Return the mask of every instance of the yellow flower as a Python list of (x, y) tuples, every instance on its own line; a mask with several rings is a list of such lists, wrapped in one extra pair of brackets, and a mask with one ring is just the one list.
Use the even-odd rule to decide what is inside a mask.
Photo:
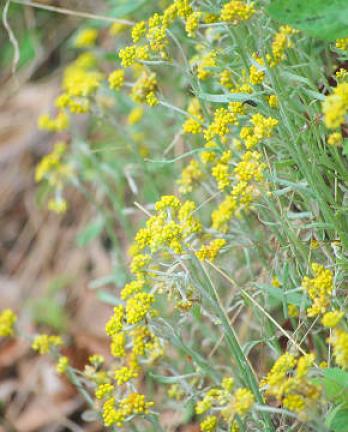
[(240, 22), (249, 20), (255, 13), (255, 9), (253, 3), (248, 4), (243, 1), (233, 0), (223, 5), (220, 16), (221, 21), (230, 22), (236, 24), (240, 23)]
[(329, 145), (335, 146), (339, 146), (342, 144), (343, 140), (343, 138), (341, 132), (332, 132), (328, 137), (327, 141)]
[(152, 106), (158, 103), (155, 93), (157, 90), (157, 79), (155, 73), (151, 73), (144, 72), (140, 76), (134, 85), (131, 91), (131, 97), (134, 102), (142, 103), (146, 103)]
[(327, 127), (331, 129), (338, 128), (345, 120), (345, 116), (348, 110), (348, 83), (343, 82), (339, 84), (334, 88), (333, 93), (325, 97), (325, 100), (323, 101), (322, 108), (324, 115), (324, 122)]
[(198, 63), (197, 72), (197, 76), (199, 80), (205, 80), (212, 75), (212, 68), (216, 67), (216, 62), (217, 52), (213, 50), (209, 52), (200, 58), (200, 60)]
[(212, 241), (207, 245), (203, 245), (196, 253), (196, 256), (202, 261), (206, 260), (213, 261), (214, 261), (221, 248), (226, 244), (226, 240), (224, 239), (216, 239)]
[(278, 106), (278, 99), (276, 95), (270, 95), (268, 98), (268, 103), (271, 108), (277, 108)]
[(340, 329), (334, 329), (331, 336), (330, 341), (333, 347), (333, 355), (338, 366), (344, 369), (348, 369), (348, 332)]
[(69, 118), (65, 112), (63, 111), (59, 111), (55, 118), (51, 118), (49, 115), (45, 114), (41, 115), (38, 120), (38, 125), (39, 129), (45, 130), (53, 132), (59, 132), (64, 130), (68, 128), (69, 124)]
[(69, 361), (68, 357), (64, 356), (60, 356), (56, 365), (56, 370), (59, 374), (63, 374), (68, 368), (69, 366)]
[(112, 336), (112, 339), (110, 347), (111, 353), (113, 357), (116, 357), (121, 358), (125, 356), (126, 352), (125, 353), (126, 336), (124, 332), (120, 332)]
[(193, 158), (186, 167), (182, 170), (181, 176), (177, 182), (179, 186), (179, 193), (184, 194), (192, 192), (194, 184), (199, 182), (203, 176), (203, 172), (202, 172), (198, 162)]
[(13, 335), (14, 330), (14, 325), (17, 320), (17, 317), (15, 313), (10, 309), (4, 309), (0, 314), (0, 337), (4, 337)]
[(221, 383), (221, 386), (226, 390), (229, 392), (231, 391), (234, 385), (234, 379), (231, 377), (224, 377)]
[(128, 116), (128, 118), (127, 120), (129, 125), (133, 125), (137, 123), (142, 119), (144, 112), (144, 110), (140, 107), (136, 107), (132, 109)]
[(251, 409), (255, 401), (255, 399), (252, 393), (249, 389), (245, 388), (241, 388), (237, 389), (233, 396), (232, 407), (233, 411), (235, 411), (238, 415), (243, 416)]
[(52, 198), (48, 200), (48, 204), (47, 206), (48, 210), (58, 214), (63, 214), (67, 211), (68, 207), (68, 205), (65, 199), (60, 196), (56, 196), (55, 198)]
[(344, 316), (344, 312), (336, 310), (332, 311), (330, 311), (325, 313), (321, 321), (324, 327), (331, 328), (332, 328), (336, 327)]
[(288, 304), (288, 313), (289, 317), (295, 318), (299, 316), (299, 310), (297, 306), (293, 304)]
[(279, 27), (279, 30), (274, 37), (272, 43), (271, 52), (272, 50), (272, 55), (266, 55), (267, 59), (271, 67), (275, 66), (282, 61), (285, 57), (285, 50), (288, 48), (292, 48), (293, 44), (290, 37), (297, 32), (297, 31), (286, 25)]
[(330, 304), (331, 300), (331, 296), (333, 289), (333, 274), (329, 269), (325, 269), (322, 265), (316, 263), (312, 263), (312, 270), (315, 276), (312, 278), (305, 276), (302, 281), (302, 287), (304, 288), (312, 302), (312, 306), (306, 310), (309, 317), (317, 316), (318, 315), (324, 313)]
[(80, 31), (74, 41), (74, 46), (77, 48), (84, 48), (89, 47), (95, 45), (96, 40), (98, 36), (98, 32), (96, 29), (92, 28), (87, 28)]
[(123, 69), (119, 69), (114, 71), (110, 74), (108, 79), (110, 88), (114, 90), (118, 90), (122, 87), (124, 83), (124, 79), (125, 73)]
[(194, 12), (189, 15), (186, 21), (185, 28), (186, 31), (189, 37), (195, 37), (197, 31), (199, 26), (199, 21), (202, 16), (202, 13), (198, 11), (199, 12)]
[(98, 386), (95, 391), (95, 395), (96, 399), (100, 400), (107, 396), (109, 397), (115, 389), (113, 385), (109, 383), (105, 383), (98, 385)]
[(103, 405), (102, 415), (104, 424), (107, 428), (108, 427), (115, 425), (120, 428), (122, 427), (124, 423), (125, 417), (123, 410), (119, 409), (116, 409), (116, 401), (114, 397), (111, 397), (105, 401)]
[(151, 306), (154, 301), (154, 295), (148, 293), (142, 292), (136, 294), (132, 297), (128, 299), (126, 306), (126, 319), (129, 324), (135, 324), (142, 320), (150, 310)]
[(148, 414), (150, 408), (154, 406), (154, 402), (150, 401), (146, 402), (144, 395), (134, 392), (128, 395), (127, 397), (120, 401), (120, 408), (126, 417), (136, 414), (136, 415), (143, 414)]
[(120, 369), (114, 371), (114, 378), (115, 380), (119, 386), (125, 383), (126, 383), (132, 379), (138, 377), (138, 373), (137, 369), (131, 368), (125, 366)]
[(348, 50), (348, 37), (344, 38), (341, 38), (336, 40), (336, 44), (335, 44), (337, 49), (344, 50), (344, 51)]
[(146, 32), (146, 25), (145, 21), (140, 21), (134, 25), (131, 32), (133, 43), (137, 43)]
[(104, 363), (104, 357), (102, 355), (98, 354), (94, 354), (88, 357), (90, 358), (88, 359), (89, 363), (90, 363), (95, 366), (98, 367)]
[(119, 305), (115, 307), (114, 308), (114, 313), (107, 323), (105, 329), (107, 334), (111, 337), (115, 335), (121, 331), (123, 327), (124, 312), (124, 308), (123, 305)]
[(52, 348), (62, 346), (63, 342), (60, 336), (50, 336), (46, 334), (42, 334), (37, 336), (36, 336), (32, 344), (32, 348), (40, 354), (45, 354), (49, 352)]
[(217, 421), (217, 417), (212, 415), (211, 415), (207, 417), (200, 423), (200, 431), (205, 432), (212, 432), (216, 429)]

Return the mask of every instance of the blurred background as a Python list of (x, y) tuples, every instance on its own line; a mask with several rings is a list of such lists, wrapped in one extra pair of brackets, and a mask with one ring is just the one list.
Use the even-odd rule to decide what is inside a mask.
[[(42, 204), (34, 177), (36, 163), (52, 148), (52, 136), (37, 129), (37, 118), (43, 112), (49, 111), (58, 92), (62, 71), (73, 55), (66, 47), (69, 40), (85, 19), (71, 14), (69, 11), (81, 11), (93, 14), (97, 11), (102, 15), (108, 5), (101, 0), (40, 1), (41, 5), (70, 9), (67, 13), (57, 13), (38, 7), (26, 6), (27, 1), (7, 3), (1, 0), (0, 54), (0, 309), (8, 307), (21, 312), (20, 325), (28, 334), (42, 327), (61, 334), (69, 327), (70, 342), (68, 355), (76, 367), (82, 367), (90, 354), (97, 351), (101, 353), (107, 349), (104, 326), (111, 310), (110, 306), (96, 300), (96, 294), (90, 282), (111, 273), (110, 255), (104, 242), (97, 240), (82, 245), (79, 237), (93, 211), (85, 199), (76, 191), (69, 191), (68, 200), (75, 203), (64, 216), (49, 213)], [(0, 431), (95, 431), (100, 429), (96, 423), (81, 421), (81, 414), (85, 409), (83, 402), (66, 380), (58, 376), (51, 361), (47, 357), (34, 355), (30, 348), (30, 343), (20, 339), (0, 343)]]

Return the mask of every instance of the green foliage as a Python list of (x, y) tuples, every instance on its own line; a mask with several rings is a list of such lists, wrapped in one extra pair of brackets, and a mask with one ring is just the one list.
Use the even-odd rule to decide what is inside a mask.
[(322, 380), (327, 398), (331, 401), (335, 403), (348, 403), (348, 372), (338, 368), (327, 368), (329, 369), (324, 369), (323, 374), (324, 376)]
[(329, 414), (327, 418), (326, 423), (327, 427), (330, 428), (330, 431), (335, 432), (347, 432), (348, 430), (348, 405), (346, 404), (341, 404), (332, 410)]
[(338, 38), (342, 38), (348, 36), (348, 2), (345, 0), (310, 0), (306, 1), (300, 0), (273, 0), (271, 4), (267, 9), (270, 16), (277, 21), (281, 23), (290, 25), (297, 29), (301, 30), (308, 35), (321, 39), (332, 41)]

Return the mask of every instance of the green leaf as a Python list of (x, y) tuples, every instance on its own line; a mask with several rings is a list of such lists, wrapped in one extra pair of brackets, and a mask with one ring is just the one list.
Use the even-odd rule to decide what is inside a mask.
[(337, 402), (343, 402), (348, 401), (348, 372), (338, 368), (328, 368), (323, 371), (324, 376), (323, 380), (323, 384), (326, 396), (330, 401)]
[(326, 425), (330, 428), (330, 431), (335, 432), (348, 432), (348, 408), (346, 404), (341, 404), (332, 410), (329, 414), (326, 421)]
[(311, 36), (330, 41), (348, 36), (348, 4), (347, 0), (312, 0), (308, 1), (300, 0), (273, 0), (267, 11), (272, 18), (283, 24), (287, 24), (304, 32)]
[(103, 219), (99, 218), (88, 224), (77, 236), (76, 239), (77, 244), (81, 247), (85, 246), (88, 244), (99, 235), (102, 231), (104, 227), (104, 223)]
[(305, 297), (303, 293), (291, 292), (287, 292), (280, 288), (276, 288), (272, 286), (264, 284), (257, 284), (256, 286), (263, 291), (267, 292), (271, 298), (277, 301), (275, 305), (284, 301), (288, 304), (293, 304), (297, 306), (308, 306), (310, 301)]
[(255, 98), (249, 94), (243, 93), (218, 94), (202, 93), (198, 93), (197, 96), (200, 99), (215, 103), (239, 102), (245, 102), (256, 103), (254, 100)]
[(120, 304), (122, 304), (121, 300), (115, 295), (114, 295), (109, 292), (105, 291), (98, 291), (97, 294), (97, 298), (102, 302), (113, 306), (117, 306)]
[(134, 12), (143, 5), (146, 1), (147, 0), (136, 0), (128, 1), (130, 0), (125, 0), (122, 4), (115, 6), (111, 9), (110, 16), (117, 18), (120, 18), (125, 17), (130, 14)]
[(343, 155), (348, 156), (348, 139), (344, 139), (343, 144), (343, 152), (342, 150)]

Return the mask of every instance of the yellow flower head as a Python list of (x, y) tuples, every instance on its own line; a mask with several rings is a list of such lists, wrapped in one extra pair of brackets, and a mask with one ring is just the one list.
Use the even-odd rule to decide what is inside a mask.
[(0, 314), (0, 337), (10, 336), (13, 334), (14, 330), (14, 325), (17, 319), (17, 317), (15, 313), (10, 309), (4, 309)]
[(89, 47), (95, 45), (96, 40), (98, 36), (98, 32), (96, 29), (92, 28), (88, 28), (81, 30), (76, 37), (74, 41), (74, 46), (77, 48), (84, 48)]

